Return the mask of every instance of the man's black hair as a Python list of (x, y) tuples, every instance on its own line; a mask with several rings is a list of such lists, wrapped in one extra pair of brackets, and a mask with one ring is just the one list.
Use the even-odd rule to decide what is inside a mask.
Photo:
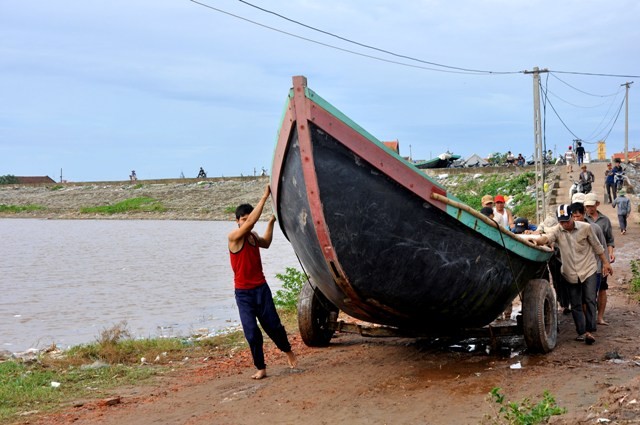
[(572, 214), (576, 212), (582, 214), (580, 215), (585, 215), (585, 208), (583, 203), (581, 202), (573, 202), (569, 207), (570, 213)]
[(242, 217), (246, 215), (249, 215), (253, 210), (254, 209), (252, 205), (248, 204), (240, 204), (236, 209), (235, 213), (236, 219), (240, 219)]

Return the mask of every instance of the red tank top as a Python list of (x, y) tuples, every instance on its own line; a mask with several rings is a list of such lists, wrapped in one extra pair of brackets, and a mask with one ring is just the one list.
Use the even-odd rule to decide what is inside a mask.
[(232, 268), (234, 272), (234, 285), (236, 289), (253, 289), (267, 282), (266, 281), (263, 272), (259, 246), (257, 245), (257, 241), (254, 235), (250, 233), (245, 238), (242, 248), (236, 253), (230, 252), (230, 259)]

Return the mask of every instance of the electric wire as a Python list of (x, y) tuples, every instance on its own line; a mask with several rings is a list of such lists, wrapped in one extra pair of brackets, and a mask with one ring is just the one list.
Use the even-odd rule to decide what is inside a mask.
[[(526, 74), (526, 71), (494, 71), (457, 67), (424, 60), (405, 55), (398, 54), (393, 52), (355, 41), (314, 27), (292, 19), (272, 11), (255, 5), (244, 0), (237, 0), (244, 4), (293, 23), (356, 45), (367, 48), (398, 57), (446, 69), (432, 68), (400, 62), (362, 53), (308, 38), (286, 31), (243, 17), (195, 0), (188, 0), (193, 3), (212, 10), (279, 33), (315, 44), (341, 51), (355, 55), (402, 66), (440, 72), (473, 75), (503, 75)], [(603, 73), (593, 73), (573, 71), (551, 70), (547, 72), (567, 74), (606, 77), (640, 78), (638, 75), (609, 74)]]
[(522, 73), (522, 71), (494, 71), (474, 69), (446, 65), (424, 60), (383, 49), (356, 41), (309, 25), (264, 8), (258, 6), (243, 0), (237, 0), (240, 2), (264, 12), (312, 30), (341, 40), (353, 44), (397, 57), (435, 66), (461, 71), (485, 74), (515, 74)]
[(604, 95), (592, 94), (575, 87), (572, 85), (556, 76), (554, 72), (550, 72), (548, 73), (559, 81), (571, 88), (586, 95), (592, 96), (595, 97), (610, 97), (617, 96), (620, 90), (616, 91), (615, 93)]
[(408, 67), (446, 73), (474, 75), (490, 75), (497, 74), (482, 73), (467, 71), (461, 71), (450, 69), (441, 69), (411, 64), (383, 58), (347, 49), (301, 36), (273, 27), (264, 24), (223, 10), (195, 0), (189, 0), (191, 2), (212, 10), (261, 27), (302, 40), (319, 45), (348, 53), (355, 55), (372, 59), (384, 62)]

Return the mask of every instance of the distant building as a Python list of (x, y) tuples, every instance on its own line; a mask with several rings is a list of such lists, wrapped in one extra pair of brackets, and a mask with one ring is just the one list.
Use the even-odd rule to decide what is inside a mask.
[[(628, 154), (630, 164), (631, 163), (640, 163), (640, 151), (634, 149), (633, 151), (629, 151)], [(619, 158), (623, 163), (625, 160), (625, 156), (624, 152), (620, 153), (617, 153), (613, 154), (611, 160), (614, 161)]]
[(392, 150), (396, 153), (399, 154), (399, 141), (397, 140), (393, 141), (384, 141), (383, 144), (387, 147)]
[(47, 184), (56, 183), (55, 181), (48, 176), (23, 176), (25, 177), (16, 176), (16, 178), (19, 184)]
[(476, 166), (486, 166), (488, 163), (488, 161), (484, 159), (477, 154), (473, 154), (468, 158), (464, 161), (465, 166), (469, 167)]

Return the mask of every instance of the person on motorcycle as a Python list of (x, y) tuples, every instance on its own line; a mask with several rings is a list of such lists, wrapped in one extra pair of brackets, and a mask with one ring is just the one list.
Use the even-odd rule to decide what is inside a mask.
[(587, 167), (584, 163), (581, 167), (581, 172), (579, 176), (579, 182), (582, 186), (582, 193), (586, 194), (590, 192), (592, 187), (591, 183), (592, 184), (595, 180), (593, 172), (587, 170)]
[[(618, 157), (614, 160), (615, 164), (612, 169), (614, 178), (615, 191), (619, 191), (623, 186), (624, 180), (624, 169), (622, 168), (621, 161)], [(614, 200), (616, 195), (614, 191)]]

